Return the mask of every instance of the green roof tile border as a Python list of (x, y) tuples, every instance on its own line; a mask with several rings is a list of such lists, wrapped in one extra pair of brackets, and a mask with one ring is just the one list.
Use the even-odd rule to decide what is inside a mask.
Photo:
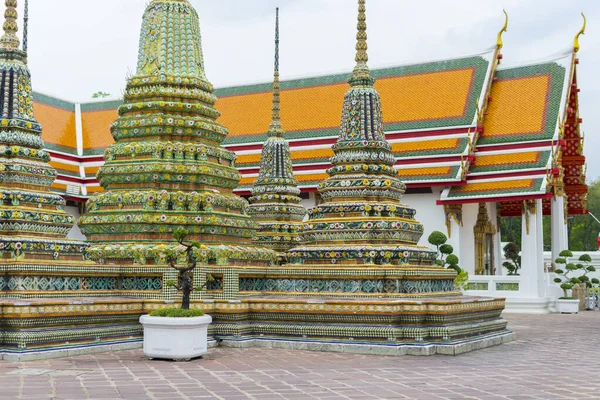
[(550, 90), (548, 96), (544, 113), (545, 122), (542, 132), (537, 132), (523, 133), (511, 135), (507, 134), (499, 136), (491, 137), (480, 136), (477, 145), (503, 144), (517, 142), (522, 142), (542, 140), (551, 140), (554, 136), (556, 130), (558, 117), (560, 110), (566, 69), (562, 66), (555, 62), (547, 63), (520, 67), (509, 69), (499, 70), (495, 73), (498, 81), (505, 80), (529, 78), (537, 75), (550, 75)]
[(105, 149), (108, 147), (101, 147), (103, 148), (98, 148), (84, 149), (83, 152), (83, 156), (87, 156), (104, 155)]
[(71, 112), (75, 113), (75, 103), (68, 101), (60, 99), (47, 95), (40, 93), (34, 91), (32, 94), (34, 103), (38, 103), (58, 108)]
[(114, 110), (118, 109), (124, 102), (122, 100), (112, 100), (108, 101), (95, 102), (85, 103), (80, 103), (82, 113), (85, 112), (103, 111)]
[[(454, 190), (456, 187), (451, 188), (446, 198), (441, 200), (459, 199), (462, 198), (473, 198), (485, 196), (490, 195), (496, 196), (515, 195), (521, 194), (530, 195), (541, 194), (541, 188), (545, 178), (534, 178), (534, 184), (533, 188), (517, 188), (509, 189), (501, 191), (490, 190), (486, 190), (470, 192), (463, 193), (463, 192), (456, 193)], [(463, 189), (464, 187), (458, 187)]]
[(478, 167), (475, 165), (471, 165), (470, 171), (471, 173), (490, 172), (494, 172), (517, 171), (527, 169), (545, 168), (549, 160), (551, 154), (551, 150), (538, 151), (541, 153), (539, 161), (526, 163), (497, 165), (482, 167)]
[(77, 155), (77, 149), (60, 145), (58, 145), (44, 141), (44, 143), (43, 148), (46, 150), (65, 153), (71, 155)]

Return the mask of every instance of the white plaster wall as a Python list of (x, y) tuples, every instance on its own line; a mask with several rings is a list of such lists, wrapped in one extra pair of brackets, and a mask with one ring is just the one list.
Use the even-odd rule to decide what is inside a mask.
[[(315, 193), (310, 191), (309, 195), (309, 199), (302, 199), (300, 204), (308, 210), (313, 208), (316, 206), (316, 202)], [(308, 220), (308, 216), (309, 215), (305, 216), (304, 221)]]
[(68, 235), (68, 239), (69, 238), (77, 240), (86, 240), (86, 238), (79, 228), (77, 224), (79, 220), (80, 215), (78, 207), (70, 206), (66, 206), (65, 211), (75, 217), (75, 224), (71, 230)]
[(402, 202), (412, 208), (416, 209), (415, 219), (424, 225), (424, 233), (419, 242), (419, 245), (429, 246), (427, 239), (431, 232), (436, 231), (440, 231), (447, 235), (447, 229), (445, 225), (444, 207), (440, 205), (436, 205), (436, 200), (440, 200), (440, 193), (443, 188), (433, 187), (433, 193), (425, 194), (405, 194), (402, 199)]
[(458, 252), (454, 251), (458, 256), (460, 261), (459, 265), (468, 272), (473, 275), (475, 274), (475, 258), (474, 249), (475, 245), (474, 234), (474, 227), (477, 221), (478, 207), (477, 202), (472, 204), (463, 204), (462, 210), (463, 212), (463, 226), (461, 227), (460, 240), (460, 247)]

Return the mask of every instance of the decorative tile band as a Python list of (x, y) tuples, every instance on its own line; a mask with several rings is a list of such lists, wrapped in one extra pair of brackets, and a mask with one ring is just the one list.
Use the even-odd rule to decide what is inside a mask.
[(253, 292), (260, 293), (264, 292), (319, 293), (350, 293), (355, 294), (362, 293), (367, 294), (380, 293), (384, 294), (395, 293), (404, 293), (408, 294), (421, 293), (451, 292), (456, 290), (452, 280), (412, 280), (390, 279), (289, 279), (281, 278), (277, 279), (265, 278), (240, 278), (239, 283), (239, 288), (240, 292)]
[(0, 276), (0, 290), (13, 292), (38, 290), (43, 291), (90, 291), (113, 290), (150, 291), (161, 291), (163, 287), (162, 280), (162, 276), (140, 277), (141, 276), (129, 277), (88, 277), (66, 276), (12, 276), (8, 277)]

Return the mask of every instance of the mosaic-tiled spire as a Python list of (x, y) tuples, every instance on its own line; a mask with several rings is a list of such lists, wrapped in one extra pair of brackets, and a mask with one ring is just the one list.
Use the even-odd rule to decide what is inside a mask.
[(234, 164), (235, 154), (219, 146), (229, 131), (216, 120), (220, 115), (214, 106), (217, 100), (212, 86), (205, 76), (198, 14), (187, 0), (153, 0), (148, 5), (143, 16), (137, 72), (128, 82), (119, 116), (110, 128), (116, 142), (105, 151), (105, 162), (97, 176), (105, 192), (92, 197), (87, 204), (88, 211), (81, 219), (82, 230), (93, 245), (89, 256), (96, 259), (133, 259), (140, 263), (159, 262), (162, 243), (173, 241), (172, 234), (177, 229), (184, 228), (190, 233), (189, 240), (197, 240), (207, 246), (207, 260), (218, 259), (220, 264), (227, 264), (231, 260), (252, 260), (259, 263), (276, 255), (270, 250), (248, 247), (259, 225), (246, 213), (248, 202), (232, 193), (241, 178)]
[(9, 252), (12, 259), (33, 258), (48, 259), (77, 258), (82, 261), (85, 247), (83, 243), (71, 241), (66, 238), (74, 223), (73, 217), (64, 211), (65, 201), (61, 196), (50, 192), (50, 186), (56, 178), (56, 170), (49, 164), (50, 156), (43, 148), (42, 127), (34, 118), (30, 71), (27, 66), (26, 53), (19, 49), (19, 41), (16, 36), (17, 28), (17, 0), (7, 0), (4, 27), (5, 34), (0, 40), (0, 203), (0, 260), (3, 252)]
[[(368, 66), (365, 0), (359, 0), (356, 54), (356, 66), (349, 81), (351, 86), (344, 99), (339, 138), (333, 147), (334, 155), (331, 159), (332, 167), (327, 171), (330, 177), (319, 186), (319, 191), (324, 202), (309, 211), (309, 220), (306, 224), (303, 235), (306, 245), (290, 250), (287, 255), (292, 263), (316, 264), (337, 263), (350, 266), (365, 264), (397, 265), (408, 266), (423, 265), (424, 270), (437, 268), (432, 266), (435, 256), (427, 248), (416, 246), (423, 232), (423, 226), (414, 219), (415, 210), (404, 205), (400, 201), (405, 189), (394, 168), (395, 159), (384, 134), (380, 97), (375, 88)], [(420, 274), (415, 269), (415, 276)]]
[(297, 245), (300, 240), (299, 233), (303, 226), (302, 221), (307, 212), (300, 204), (298, 182), (293, 174), (290, 150), (280, 119), (279, 47), (279, 12), (277, 8), (276, 14), (275, 49), (275, 61), (273, 87), (272, 120), (267, 133), (268, 138), (263, 145), (259, 175), (253, 186), (249, 213), (261, 224), (261, 228), (254, 239), (255, 243), (270, 247), (279, 252), (283, 252)]
[(4, 16), (5, 20), (3, 26), (4, 33), (0, 40), (0, 46), (7, 50), (15, 50), (19, 48), (20, 42), (16, 34), (18, 31), (18, 27), (17, 20), (18, 16), (17, 9), (17, 0), (5, 0), (5, 5), (6, 7)]

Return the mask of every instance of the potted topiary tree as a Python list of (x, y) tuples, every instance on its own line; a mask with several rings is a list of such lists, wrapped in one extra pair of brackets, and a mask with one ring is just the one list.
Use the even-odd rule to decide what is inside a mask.
[(560, 268), (556, 269), (554, 272), (557, 276), (554, 280), (563, 291), (564, 296), (557, 299), (555, 305), (556, 312), (563, 313), (578, 313), (579, 309), (579, 299), (570, 295), (569, 291), (573, 290), (573, 285), (581, 283), (581, 279), (569, 276), (576, 271), (582, 269), (582, 265), (569, 262), (569, 258), (574, 256), (570, 250), (564, 250), (559, 253), (559, 257), (554, 261), (558, 265), (564, 265), (564, 269)]
[(439, 266), (455, 270), (457, 273), (454, 283), (457, 288), (461, 290), (465, 290), (468, 284), (469, 275), (467, 271), (459, 267), (459, 258), (453, 252), (453, 248), (450, 244), (446, 244), (447, 240), (447, 236), (443, 232), (437, 231), (433, 231), (428, 238), (429, 243), (435, 246), (438, 252), (438, 257), (435, 262)]
[[(165, 308), (152, 311), (149, 315), (141, 315), (140, 322), (144, 328), (144, 338), (143, 345), (144, 353), (147, 357), (180, 360), (187, 360), (207, 354), (207, 329), (212, 320), (209, 315), (205, 315), (201, 309), (190, 309), (190, 297), (193, 292), (202, 290), (213, 279), (212, 275), (207, 275), (206, 283), (201, 287), (195, 288), (193, 282), (193, 272), (197, 265), (196, 249), (201, 245), (197, 242), (184, 242), (189, 233), (184, 229), (179, 229), (174, 232), (173, 236), (179, 244), (179, 248), (173, 249), (166, 249), (163, 254), (170, 267), (178, 271), (178, 277), (177, 282), (168, 280), (166, 286), (173, 287), (182, 292), (182, 299), (181, 308)], [(184, 266), (178, 266), (177, 261), (183, 255), (188, 264)]]

